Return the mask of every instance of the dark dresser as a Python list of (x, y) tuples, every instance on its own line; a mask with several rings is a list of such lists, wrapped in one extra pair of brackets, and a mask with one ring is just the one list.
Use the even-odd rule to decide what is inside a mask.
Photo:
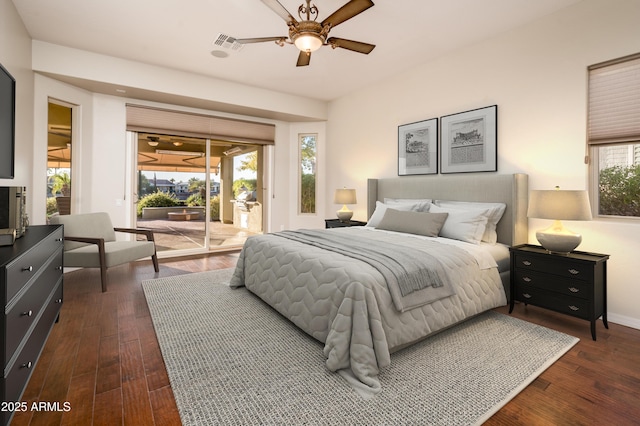
[(2, 339), (3, 345), (2, 358), (4, 369), (2, 384), (2, 399), (6, 404), (2, 411), (4, 425), (8, 424), (14, 413), (9, 408), (15, 403), (19, 402), (24, 390), (51, 330), (59, 315), (63, 296), (63, 227), (58, 225), (29, 226), (23, 237), (16, 240), (13, 245), (0, 247), (0, 279), (4, 309), (2, 320)]
[(592, 338), (596, 340), (595, 322), (601, 315), (604, 325), (608, 329), (607, 314), (607, 262), (609, 255), (576, 251), (566, 254), (552, 254), (541, 247), (527, 244), (510, 248), (511, 256), (511, 296), (509, 313), (513, 312), (515, 300), (545, 308), (590, 321)]

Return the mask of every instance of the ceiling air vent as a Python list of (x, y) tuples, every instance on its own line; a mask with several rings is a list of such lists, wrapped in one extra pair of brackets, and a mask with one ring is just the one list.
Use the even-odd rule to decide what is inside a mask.
[(245, 46), (237, 42), (235, 38), (225, 34), (219, 33), (216, 39), (213, 44), (227, 50), (236, 52), (241, 50)]

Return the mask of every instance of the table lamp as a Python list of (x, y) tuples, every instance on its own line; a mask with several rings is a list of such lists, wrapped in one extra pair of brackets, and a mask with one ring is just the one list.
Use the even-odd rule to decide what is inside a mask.
[(572, 220), (583, 221), (592, 219), (591, 211), (587, 192), (582, 190), (560, 190), (557, 185), (555, 190), (530, 190), (529, 206), (527, 216), (534, 218), (549, 219), (554, 221), (550, 227), (536, 232), (536, 237), (541, 246), (552, 253), (561, 254), (567, 254), (575, 249), (582, 242), (582, 236), (567, 229), (563, 225), (561, 220)]
[(334, 195), (334, 204), (343, 204), (343, 208), (336, 212), (338, 219), (342, 222), (349, 222), (353, 215), (353, 211), (352, 211), (347, 208), (347, 204), (356, 204), (356, 193), (355, 189), (348, 189), (345, 188), (341, 189), (336, 189)]

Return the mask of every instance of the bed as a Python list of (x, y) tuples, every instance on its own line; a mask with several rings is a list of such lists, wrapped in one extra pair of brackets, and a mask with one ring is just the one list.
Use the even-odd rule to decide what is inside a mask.
[[(507, 303), (509, 275), (508, 246), (527, 242), (527, 218), (528, 178), (525, 174), (497, 175), (417, 176), (368, 180), (368, 206), (369, 226), (318, 230), (288, 231), (249, 237), (244, 245), (231, 281), (231, 287), (244, 286), (311, 336), (323, 343), (327, 369), (340, 373), (364, 397), (380, 392), (379, 370), (390, 365), (392, 353), (485, 311)], [(499, 220), (491, 230), (490, 210), (482, 208), (502, 205)], [(478, 234), (478, 208), (487, 218)], [(399, 272), (410, 268), (415, 268), (415, 275)], [(435, 229), (441, 236), (432, 238)]]

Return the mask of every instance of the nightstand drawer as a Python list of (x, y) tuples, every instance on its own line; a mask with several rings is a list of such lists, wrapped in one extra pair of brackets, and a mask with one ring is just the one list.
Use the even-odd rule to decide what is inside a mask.
[(593, 292), (592, 287), (588, 282), (568, 279), (552, 275), (524, 269), (516, 269), (515, 274), (515, 279), (518, 286), (524, 285), (526, 286), (544, 289), (550, 291), (577, 297), (588, 300)]
[(571, 259), (564, 260), (556, 256), (552, 258), (532, 255), (521, 253), (515, 253), (515, 267), (518, 268), (533, 270), (571, 278), (584, 280), (588, 280), (592, 270), (592, 266), (575, 261)]
[(523, 285), (518, 287), (515, 298), (520, 301), (545, 308), (550, 309), (584, 319), (589, 319), (589, 301), (560, 294), (533, 287)]

